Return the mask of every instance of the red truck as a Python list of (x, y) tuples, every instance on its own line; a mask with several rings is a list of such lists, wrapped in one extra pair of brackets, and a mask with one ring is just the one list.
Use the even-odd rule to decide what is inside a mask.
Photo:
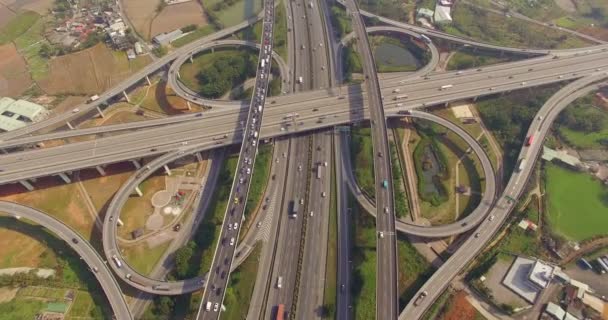
[(283, 320), (284, 318), (284, 306), (283, 304), (279, 304), (277, 307), (276, 316), (275, 315), (275, 320)]
[(526, 145), (526, 146), (530, 146), (532, 144), (534, 136), (532, 135), (531, 135), (527, 138)]

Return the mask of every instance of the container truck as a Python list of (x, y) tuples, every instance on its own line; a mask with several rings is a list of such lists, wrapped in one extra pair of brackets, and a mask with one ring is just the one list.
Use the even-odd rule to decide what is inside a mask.
[(284, 319), (284, 315), (285, 311), (284, 310), (284, 306), (283, 304), (279, 304), (277, 307), (276, 316), (275, 315), (275, 320), (282, 320)]

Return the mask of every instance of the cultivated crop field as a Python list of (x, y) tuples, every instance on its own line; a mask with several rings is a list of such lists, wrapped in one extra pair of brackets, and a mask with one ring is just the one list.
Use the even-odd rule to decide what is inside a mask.
[(62, 94), (66, 93), (77, 94), (94, 94), (103, 91), (116, 84), (132, 73), (144, 67), (151, 59), (147, 56), (142, 56), (130, 61), (126, 57), (125, 52), (116, 52), (112, 51), (103, 44), (99, 44), (91, 48), (75, 53), (55, 58), (50, 61), (49, 77), (40, 81), (39, 84), (42, 89), (49, 94)]
[(0, 46), (0, 96), (9, 96), (14, 97), (18, 96), (31, 85), (32, 81), (28, 72), (26, 64), (24, 60), (18, 53), (14, 45), (12, 43)]
[(207, 24), (206, 16), (200, 4), (196, 1), (191, 1), (189, 2), (172, 5), (166, 7), (155, 17), (150, 26), (150, 36), (152, 37), (164, 32), (169, 32), (187, 25), (193, 24), (199, 26), (203, 26)]
[(608, 189), (599, 182), (595, 180), (587, 174), (574, 172), (558, 166), (550, 164), (546, 168), (546, 188), (548, 199), (548, 219), (553, 231), (572, 240), (580, 241), (601, 234), (608, 234)]

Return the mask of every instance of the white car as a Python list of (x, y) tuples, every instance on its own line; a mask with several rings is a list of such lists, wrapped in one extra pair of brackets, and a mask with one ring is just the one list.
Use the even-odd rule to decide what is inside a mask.
[(326, 197), (326, 192), (322, 192), (321, 195), (322, 197)]
[(234, 246), (235, 242), (235, 238), (233, 236), (230, 240), (230, 246)]
[(233, 227), (236, 231), (238, 227), (238, 224), (239, 223), (235, 222)]
[(383, 232), (379, 232), (379, 236), (380, 238), (384, 238), (384, 233)]
[(311, 217), (315, 214), (314, 213), (313, 211), (310, 211), (310, 215)]
[(80, 111), (79, 108), (76, 108), (71, 111), (74, 113), (78, 113)]
[(219, 309), (219, 303), (215, 303), (213, 309), (214, 312), (217, 312)]

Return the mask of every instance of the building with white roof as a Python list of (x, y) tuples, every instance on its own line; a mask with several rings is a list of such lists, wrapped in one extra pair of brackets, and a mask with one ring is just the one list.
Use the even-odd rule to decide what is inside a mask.
[(30, 123), (41, 121), (48, 116), (48, 111), (43, 106), (24, 100), (17, 100), (7, 97), (2, 97), (0, 100), (0, 132), (12, 131), (19, 128), (24, 127)]
[(545, 312), (546, 313), (551, 316), (555, 319), (558, 320), (563, 320), (566, 314), (566, 313), (560, 306), (553, 303), (549, 302), (546, 307)]
[(153, 38), (153, 42), (158, 45), (167, 45), (171, 43), (173, 41), (179, 38), (183, 35), (183, 32), (179, 29), (177, 29), (173, 31), (168, 33), (163, 33), (158, 35)]
[(551, 280), (552, 278), (554, 267), (546, 264), (540, 261), (541, 260), (536, 260), (533, 265), (528, 276), (529, 280), (541, 288), (546, 288)]

